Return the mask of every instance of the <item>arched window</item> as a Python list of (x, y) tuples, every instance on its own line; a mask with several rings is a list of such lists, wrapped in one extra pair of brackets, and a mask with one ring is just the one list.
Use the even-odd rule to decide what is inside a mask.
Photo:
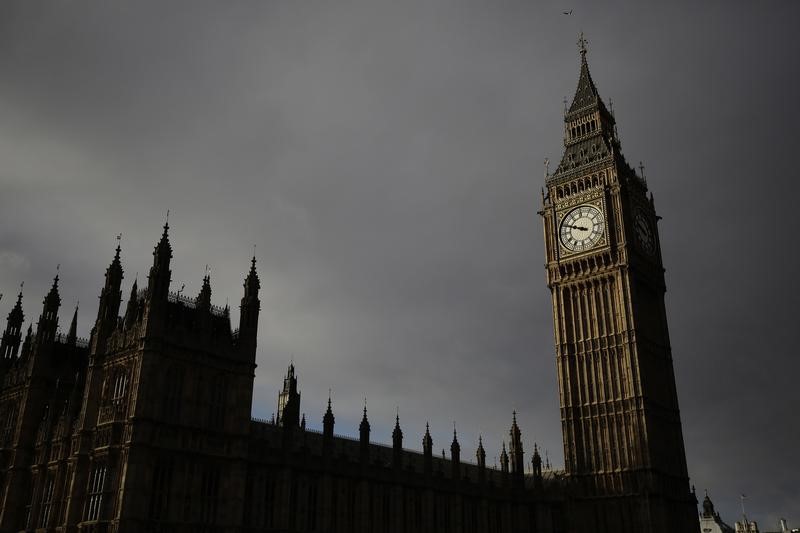
[(116, 403), (120, 401), (125, 397), (127, 390), (128, 377), (127, 372), (124, 368), (118, 368), (115, 372), (112, 382), (111, 395), (111, 400)]
[(91, 472), (89, 480), (88, 493), (88, 504), (86, 508), (86, 521), (96, 521), (100, 518), (102, 509), (106, 472), (106, 465), (103, 463), (99, 463), (94, 466)]

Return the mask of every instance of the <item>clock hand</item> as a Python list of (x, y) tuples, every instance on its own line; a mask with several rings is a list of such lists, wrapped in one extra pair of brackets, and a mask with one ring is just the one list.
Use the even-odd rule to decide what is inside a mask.
[(584, 231), (588, 231), (589, 228), (584, 227), (580, 226), (576, 226), (567, 224), (565, 224), (565, 226), (572, 229), (576, 229)]

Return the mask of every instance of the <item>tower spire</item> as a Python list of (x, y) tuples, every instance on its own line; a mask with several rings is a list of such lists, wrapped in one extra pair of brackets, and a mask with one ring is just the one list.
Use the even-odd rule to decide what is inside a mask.
[(163, 227), (161, 238), (154, 248), (153, 257), (153, 263), (148, 276), (148, 281), (147, 298), (149, 306), (161, 307), (161, 304), (166, 303), (168, 295), (171, 278), (170, 263), (172, 256), (172, 250), (169, 238), (169, 226), (168, 218)]
[(210, 271), (207, 264), (206, 267), (202, 283), (201, 290), (196, 299), (196, 305), (198, 309), (209, 310), (211, 309), (211, 298), (210, 275)]
[(460, 475), (460, 445), (457, 439), (457, 435), (456, 424), (454, 420), (453, 425), (453, 440), (451, 444), (451, 454), (452, 476), (454, 480), (459, 480), (461, 476)]
[(507, 474), (509, 473), (509, 460), (508, 455), (506, 451), (505, 441), (503, 441), (502, 446), (500, 457), (501, 469), (502, 473)]
[(585, 39), (583, 31), (580, 32), (580, 33), (578, 42), (577, 42), (581, 56), (584, 60), (587, 52), (587, 49), (586, 44), (587, 46), (589, 40)]
[(600, 96), (589, 69), (587, 59), (587, 40), (581, 31), (578, 41), (580, 57), (580, 69), (578, 83), (571, 104), (565, 108), (565, 127), (564, 144), (566, 148), (561, 161), (554, 173), (545, 180), (549, 182), (559, 179), (566, 174), (596, 163), (619, 153), (620, 148), (616, 133), (614, 117), (607, 109)]
[(70, 326), (66, 341), (67, 344), (74, 346), (77, 340), (77, 319), (79, 307), (79, 301), (76, 305)]
[(395, 468), (400, 468), (402, 459), (402, 448), (403, 434), (399, 424), (399, 407), (398, 405), (396, 415), (396, 423), (392, 434), (393, 446), (393, 459), (392, 463)]
[(480, 470), (479, 473), (482, 482), (485, 475), (485, 467), (486, 453), (482, 443), (482, 437), (483, 436), (479, 435), (479, 441), (476, 453), (477, 464)]
[(50, 290), (43, 300), (43, 309), (37, 325), (36, 336), (38, 342), (49, 342), (54, 340), (58, 324), (58, 311), (61, 301), (58, 288), (60, 264), (56, 268), (57, 272)]
[(279, 395), (277, 417), (277, 423), (282, 426), (291, 428), (298, 427), (300, 420), (300, 393), (297, 388), (297, 378), (295, 374), (294, 364), (290, 364), (284, 381), (284, 385), (283, 389)]
[(2, 340), (0, 340), (0, 361), (10, 361), (16, 359), (21, 339), (22, 325), (24, 321), (24, 315), (22, 307), (22, 302), (24, 282), (20, 284), (20, 288), (16, 302), (8, 316), (6, 329), (2, 336)]
[(256, 269), (256, 258), (253, 254), (251, 261), (251, 265), (248, 273), (244, 281), (244, 293), (240, 305), (239, 338), (239, 346), (248, 356), (255, 360), (256, 341), (260, 308), (259, 292), (260, 288), (260, 281)]
[(366, 397), (364, 399), (363, 416), (359, 428), (359, 439), (360, 459), (362, 463), (366, 464), (369, 460), (369, 448), (370, 426), (367, 416)]
[(424, 470), (426, 474), (430, 474), (432, 471), (432, 451), (433, 441), (429, 429), (429, 422), (426, 422), (426, 430), (422, 442), (423, 446), (424, 462)]
[(138, 274), (131, 287), (129, 299), (126, 306), (126, 310), (124, 319), (125, 327), (129, 328), (137, 318), (138, 304)]
[(331, 398), (331, 390), (329, 389), (327, 408), (323, 417), (323, 453), (327, 456), (329, 456), (331, 452), (333, 441), (335, 418), (332, 411)]
[(122, 294), (121, 287), (123, 272), (120, 259), (121, 249), (120, 243), (122, 234), (117, 234), (116, 239), (117, 243), (114, 256), (105, 274), (105, 281), (100, 293), (98, 311), (91, 337), (91, 348), (93, 353), (103, 351), (106, 339), (118, 325), (118, 317)]

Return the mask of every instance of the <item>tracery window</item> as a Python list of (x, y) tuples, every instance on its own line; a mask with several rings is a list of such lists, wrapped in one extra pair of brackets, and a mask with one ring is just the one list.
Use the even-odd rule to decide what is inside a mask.
[(93, 468), (90, 474), (88, 490), (88, 504), (86, 512), (86, 521), (96, 521), (99, 519), (103, 502), (104, 490), (107, 468), (104, 463), (98, 463)]
[(39, 528), (47, 528), (53, 505), (53, 501), (55, 482), (55, 471), (48, 471), (42, 496), (42, 509), (40, 515), (40, 519)]
[(122, 367), (115, 372), (113, 380), (110, 399), (115, 403), (119, 402), (124, 398), (127, 391), (128, 377), (127, 371)]
[(0, 446), (6, 446), (10, 444), (13, 438), (13, 434), (16, 423), (17, 406), (14, 402), (6, 405), (5, 409), (0, 414)]

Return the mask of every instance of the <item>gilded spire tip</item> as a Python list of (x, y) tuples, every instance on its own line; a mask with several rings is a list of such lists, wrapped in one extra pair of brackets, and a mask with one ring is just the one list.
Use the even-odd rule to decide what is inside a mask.
[(581, 57), (585, 59), (585, 56), (587, 52), (587, 48), (586, 45), (587, 45), (589, 41), (584, 37), (584, 35), (583, 31), (581, 31), (579, 37), (579, 39), (577, 43), (578, 44)]

